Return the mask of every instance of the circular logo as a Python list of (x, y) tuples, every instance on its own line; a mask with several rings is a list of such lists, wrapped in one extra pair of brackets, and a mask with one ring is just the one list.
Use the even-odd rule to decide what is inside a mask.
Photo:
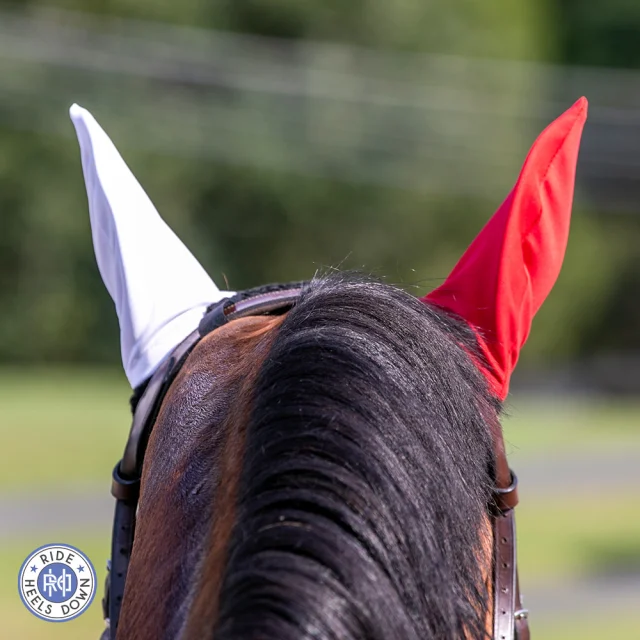
[(22, 565), (19, 574), (19, 591), (21, 599), (30, 612), (42, 619), (53, 622), (62, 622), (70, 620), (82, 614), (92, 602), (96, 592), (96, 576), (94, 567), (86, 555), (74, 547), (63, 544), (51, 544), (39, 548), (29, 555)]

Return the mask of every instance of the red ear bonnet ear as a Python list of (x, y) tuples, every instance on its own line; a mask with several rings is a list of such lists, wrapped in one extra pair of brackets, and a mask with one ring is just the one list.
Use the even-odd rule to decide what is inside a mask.
[(462, 317), (476, 331), (485, 360), (482, 367), (495, 394), (502, 399), (507, 396), (510, 376), (516, 364), (520, 350), (528, 336), (533, 318), (552, 288), (559, 274), (567, 244), (580, 139), (587, 114), (587, 100), (582, 98), (542, 132), (531, 149), (515, 186), (507, 198), (467, 250), (445, 282), (423, 299)]

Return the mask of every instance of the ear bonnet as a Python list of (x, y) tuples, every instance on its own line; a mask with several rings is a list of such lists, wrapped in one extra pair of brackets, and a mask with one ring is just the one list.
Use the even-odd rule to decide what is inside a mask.
[[(498, 398), (506, 398), (510, 377), (530, 330), (532, 320), (557, 279), (566, 250), (580, 140), (587, 113), (587, 100), (582, 98), (543, 131), (532, 147), (513, 190), (464, 254), (444, 283), (423, 299), (463, 318), (476, 333), (484, 360), (478, 363)], [(133, 388), (153, 374), (163, 360), (198, 324), (208, 306), (234, 293), (219, 290), (195, 258), (162, 219), (104, 131), (89, 112), (74, 104), (69, 111), (80, 143), (90, 214), (93, 242), (99, 270), (116, 307), (121, 331), (121, 348), (124, 370)]]
[(233, 293), (219, 290), (192, 254), (161, 218), (156, 209), (106, 134), (90, 113), (77, 105), (72, 105), (70, 113), (79, 141), (89, 206), (93, 244), (101, 276), (115, 304), (121, 330), (121, 351), (124, 370), (132, 387), (136, 387), (151, 375), (167, 355), (190, 333), (196, 328), (207, 306)]
[(587, 114), (587, 100), (582, 98), (544, 130), (532, 146), (513, 190), (467, 250), (444, 283), (423, 299), (462, 317), (476, 332), (485, 362), (479, 363), (496, 395), (503, 400), (507, 396), (510, 377), (529, 332), (533, 318), (552, 288), (559, 274), (567, 244), (580, 139)]

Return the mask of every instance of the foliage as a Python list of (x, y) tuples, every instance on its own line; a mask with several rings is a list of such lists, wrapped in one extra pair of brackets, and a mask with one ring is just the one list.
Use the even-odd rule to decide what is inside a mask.
[[(217, 90), (217, 112), (201, 107), (199, 87), (169, 85), (160, 81), (123, 80), (79, 68), (70, 73), (18, 62), (0, 51), (0, 205), (4, 220), (0, 243), (0, 359), (7, 361), (117, 361), (117, 323), (93, 259), (78, 152), (65, 112), (74, 99), (92, 105), (167, 221), (189, 245), (218, 282), (227, 278), (235, 289), (270, 281), (311, 277), (315, 270), (339, 266), (365, 268), (422, 293), (442, 280), (468, 242), (500, 202), (499, 194), (485, 198), (438, 189), (438, 160), (417, 162), (428, 155), (430, 137), (454, 128), (464, 144), (464, 126), (480, 131), (474, 148), (463, 151), (503, 162), (504, 169), (489, 161), (473, 177), (482, 183), (490, 173), (507, 190), (537, 129), (511, 119), (489, 129), (471, 104), (467, 120), (447, 113), (424, 122), (407, 111), (407, 129), (383, 107), (370, 112), (340, 103), (301, 105), (299, 100), (287, 115), (265, 98), (250, 102), (225, 89)], [(302, 3), (292, 0), (145, 1), (34, 0), (20, 3), (31, 11), (48, 7), (312, 41), (339, 41), (377, 48), (511, 59), (540, 60), (561, 55), (570, 60), (567, 34), (577, 8), (561, 22), (548, 4), (531, 1), (482, 3), (459, 0), (445, 3), (317, 0)], [(545, 364), (593, 352), (600, 345), (615, 349), (633, 343), (637, 324), (611, 311), (621, 298), (614, 286), (621, 274), (631, 272), (640, 229), (632, 219), (613, 226), (609, 218), (577, 211), (565, 269), (552, 298), (542, 312), (522, 360)], [(273, 159), (272, 168), (248, 165), (240, 155), (234, 160), (167, 152), (159, 115), (180, 111), (187, 105), (201, 119), (200, 128), (184, 120), (184, 136), (195, 149), (204, 130), (219, 154), (242, 153), (242, 145)], [(424, 181), (427, 186), (422, 192), (365, 180), (338, 181), (346, 167), (387, 168), (388, 153), (408, 157), (395, 175)], [(501, 99), (522, 106), (532, 92), (545, 91), (532, 76), (508, 78), (517, 90)], [(304, 172), (311, 150), (301, 140), (322, 149), (321, 173)], [(625, 339), (602, 338), (613, 314)], [(592, 19), (588, 38), (604, 43), (609, 37)], [(497, 79), (479, 73), (474, 82), (490, 91)], [(135, 143), (141, 138), (159, 140), (157, 148), (145, 148)], [(411, 140), (411, 133), (423, 127), (425, 140)], [(347, 144), (354, 154), (346, 158), (336, 155)], [(384, 143), (384, 149), (368, 149), (367, 140)], [(318, 65), (329, 64), (328, 53), (319, 53)], [(630, 318), (638, 318), (638, 307), (629, 302)], [(279, 163), (300, 168), (299, 172), (278, 169)], [(154, 118), (147, 118), (149, 105), (154, 105)], [(484, 127), (492, 137), (478, 138)], [(225, 126), (237, 132), (226, 137)]]
[(559, 51), (564, 61), (578, 64), (600, 66), (634, 68), (640, 67), (640, 50), (637, 45), (640, 28), (640, 9), (637, 4), (631, 0), (613, 0), (584, 3), (579, 0), (560, 0), (557, 5), (559, 17)]

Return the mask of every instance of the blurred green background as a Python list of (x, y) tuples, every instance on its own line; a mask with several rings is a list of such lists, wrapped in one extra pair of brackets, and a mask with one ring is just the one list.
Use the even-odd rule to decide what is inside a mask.
[(634, 607), (640, 600), (640, 514), (630, 506), (640, 501), (640, 4), (622, 0), (431, 1), (239, 0), (143, 0), (0, 2), (0, 374), (1, 494), (0, 609), (7, 638), (97, 638), (101, 627), (98, 596), (89, 614), (59, 626), (35, 619), (20, 604), (16, 587), (18, 567), (31, 550), (49, 541), (69, 542), (90, 554), (102, 580), (110, 530), (109, 475), (128, 431), (128, 390), (120, 369), (117, 320), (94, 263), (79, 153), (67, 108), (75, 101), (91, 110), (113, 139), (163, 215), (218, 282), (238, 289), (270, 281), (302, 279), (333, 266), (364, 268), (420, 294), (437, 285), (512, 186), (529, 147), (542, 128), (584, 94), (591, 103), (578, 169), (573, 225), (565, 265), (557, 285), (537, 319), (521, 361), (505, 426), (513, 464), (522, 480), (519, 534), (523, 586), (536, 638), (637, 637)]

